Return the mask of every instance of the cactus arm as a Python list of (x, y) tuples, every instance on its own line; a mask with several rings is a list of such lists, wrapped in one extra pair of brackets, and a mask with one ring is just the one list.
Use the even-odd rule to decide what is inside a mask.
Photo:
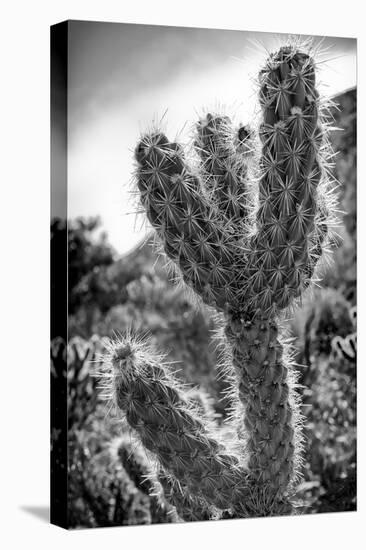
[[(209, 114), (198, 122), (196, 129), (195, 148), (201, 159), (201, 176), (212, 202), (218, 210), (219, 215), (221, 215), (223, 223), (232, 227), (236, 234), (240, 233), (238, 226), (247, 232), (248, 204), (248, 163), (250, 156), (250, 133), (243, 125), (235, 134), (229, 117)], [(240, 146), (240, 154), (236, 151)]]
[(318, 93), (315, 86), (315, 66), (311, 57), (290, 47), (285, 47), (270, 57), (260, 76), (260, 100), (263, 117), (260, 133), (262, 144), (262, 154), (259, 164), (259, 206), (256, 217), (256, 232), (250, 243), (249, 274), (246, 295), (254, 311), (259, 308), (266, 311), (285, 308), (300, 294), (309, 273), (309, 264), (314, 264), (314, 258), (310, 258), (309, 237), (313, 233), (317, 206), (317, 189), (324, 174), (321, 153), (324, 133)]
[(177, 144), (169, 143), (165, 135), (157, 133), (145, 136), (136, 149), (135, 155), (138, 166), (137, 173), (137, 180), (142, 202), (149, 220), (157, 232), (168, 257), (174, 261), (182, 272), (184, 280), (209, 305), (215, 305), (222, 308), (226, 300), (226, 290), (230, 277), (230, 266), (233, 262), (232, 249), (229, 238), (215, 222), (212, 211), (205, 200), (199, 180), (186, 166), (181, 149)]
[(127, 340), (112, 345), (108, 362), (110, 366), (109, 371), (113, 381), (113, 390), (118, 408), (123, 411), (129, 425), (138, 435), (144, 447), (156, 455), (164, 469), (177, 479), (183, 488), (187, 488), (194, 496), (205, 499), (208, 503), (223, 509), (230, 507), (233, 496), (239, 492), (245, 481), (244, 471), (240, 468), (239, 459), (231, 453), (207, 431), (205, 425), (189, 407), (181, 389), (163, 364), (141, 348), (141, 344)]

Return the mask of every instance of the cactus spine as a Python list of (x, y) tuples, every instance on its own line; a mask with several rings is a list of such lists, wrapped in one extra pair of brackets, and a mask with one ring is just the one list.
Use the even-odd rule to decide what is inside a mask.
[(165, 365), (139, 342), (127, 337), (111, 345), (109, 360), (117, 405), (124, 412), (130, 426), (139, 434), (142, 444), (156, 456), (163, 468), (182, 488), (182, 495), (189, 494), (221, 510), (230, 510), (235, 516), (280, 514), (290, 512), (289, 495), (301, 468), (302, 437), (299, 399), (296, 392), (296, 377), (287, 344), (279, 329), (282, 312), (294, 304), (311, 282), (318, 260), (329, 241), (329, 229), (334, 211), (327, 165), (330, 156), (324, 107), (316, 87), (315, 64), (311, 54), (291, 43), (269, 57), (259, 76), (259, 100), (262, 112), (258, 147), (251, 131), (243, 126), (234, 131), (229, 117), (209, 114), (196, 125), (195, 149), (201, 162), (199, 171), (189, 167), (181, 146), (171, 142), (159, 130), (143, 136), (135, 151), (137, 184), (142, 204), (167, 256), (175, 265), (186, 283), (205, 303), (224, 315), (226, 340), (230, 350), (231, 366), (235, 379), (233, 390), (237, 440), (227, 447), (198, 417)]

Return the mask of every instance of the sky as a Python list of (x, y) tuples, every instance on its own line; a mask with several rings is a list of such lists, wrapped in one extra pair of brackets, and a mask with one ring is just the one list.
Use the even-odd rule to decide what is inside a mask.
[[(288, 36), (279, 34), (110, 23), (75, 22), (69, 25), (68, 101), (68, 217), (100, 215), (110, 242), (118, 253), (126, 253), (140, 241), (149, 229), (144, 216), (134, 214), (136, 208), (132, 179), (134, 170), (133, 151), (140, 135), (154, 122), (163, 119), (164, 129), (171, 140), (177, 136), (182, 143), (187, 143), (194, 123), (203, 113), (216, 108), (222, 109), (237, 122), (249, 123), (257, 111), (255, 78), (266, 57), (266, 52), (278, 47)], [(324, 95), (332, 96), (356, 85), (356, 39), (315, 36), (314, 45), (321, 44), (318, 62), (318, 82)]]

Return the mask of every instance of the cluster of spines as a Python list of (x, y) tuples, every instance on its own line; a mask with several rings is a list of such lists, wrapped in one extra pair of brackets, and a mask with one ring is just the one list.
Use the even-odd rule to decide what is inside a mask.
[(136, 149), (135, 156), (138, 163), (137, 180), (141, 201), (150, 222), (156, 230), (168, 257), (173, 260), (182, 273), (184, 281), (210, 305), (219, 304), (222, 309), (228, 298), (228, 287), (230, 279), (230, 267), (233, 261), (233, 250), (229, 239), (224, 230), (215, 223), (215, 216), (206, 199), (199, 179), (186, 165), (182, 150), (177, 144), (169, 142), (164, 134), (157, 133), (143, 138)]

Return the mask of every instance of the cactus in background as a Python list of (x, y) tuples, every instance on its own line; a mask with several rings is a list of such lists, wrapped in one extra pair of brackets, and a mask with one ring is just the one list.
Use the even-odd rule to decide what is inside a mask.
[(344, 338), (337, 336), (333, 338), (332, 343), (332, 348), (335, 353), (339, 358), (343, 358), (347, 359), (351, 363), (356, 363), (357, 359), (357, 310), (356, 305), (349, 310), (349, 315), (355, 330)]
[(142, 204), (166, 254), (183, 280), (207, 305), (215, 308), (225, 319), (224, 333), (229, 351), (228, 373), (233, 380), (232, 397), (234, 437), (224, 440), (213, 424), (205, 420), (175, 380), (167, 364), (143, 342), (128, 335), (111, 344), (105, 362), (115, 401), (146, 448), (155, 456), (174, 487), (179, 487), (184, 509), (197, 510), (197, 502), (205, 503), (201, 517), (210, 509), (213, 517), (228, 509), (234, 517), (291, 513), (291, 490), (301, 471), (302, 434), (300, 406), (296, 388), (296, 377), (288, 344), (280, 330), (281, 313), (293, 306), (312, 281), (319, 258), (328, 244), (334, 209), (328, 166), (330, 155), (325, 107), (316, 88), (315, 63), (311, 54), (295, 44), (289, 44), (270, 56), (259, 74), (259, 98), (262, 114), (258, 141), (246, 125), (234, 130), (229, 117), (209, 114), (197, 124), (194, 146), (200, 162), (199, 170), (190, 166), (180, 145), (171, 141), (159, 130), (143, 136), (135, 151), (137, 184)]
[[(88, 418), (95, 410), (97, 406), (99, 398), (99, 394), (96, 390), (98, 385), (98, 380), (92, 373), (93, 369), (97, 367), (100, 362), (103, 355), (104, 348), (102, 339), (94, 335), (89, 341), (77, 336), (70, 339), (67, 348), (67, 368), (68, 390), (68, 429), (70, 430), (79, 428), (84, 425)], [(83, 402), (83, 406), (79, 405)]]

